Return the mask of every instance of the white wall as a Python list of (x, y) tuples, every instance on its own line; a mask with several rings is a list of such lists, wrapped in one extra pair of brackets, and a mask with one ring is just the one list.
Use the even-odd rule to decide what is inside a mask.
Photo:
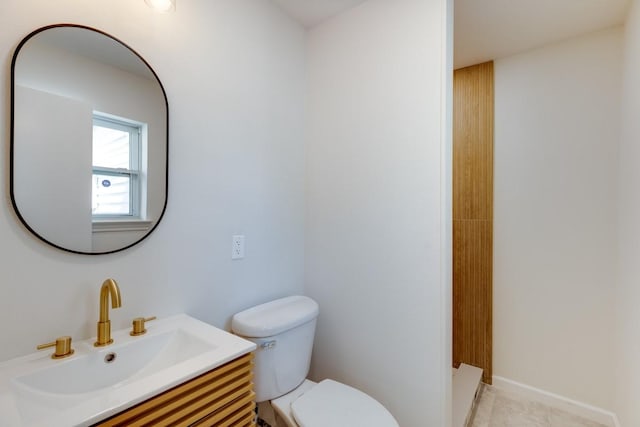
[(495, 61), (495, 118), (494, 337), (494, 375), (503, 377), (608, 410), (612, 409), (614, 350), (614, 292), (616, 280), (616, 204), (617, 144), (619, 132), (622, 30), (612, 30), (577, 38)]
[(13, 155), (14, 160), (13, 187), (14, 200), (22, 218), (41, 237), (62, 247), (88, 252), (92, 251), (91, 190), (91, 168), (92, 110), (91, 105), (79, 100), (53, 94), (19, 85), (16, 81), (14, 107), (14, 138), (20, 143), (14, 144)]
[[(0, 2), (0, 81), (0, 127), (5, 148), (0, 151), (1, 170), (8, 171), (9, 111), (9, 75), (11, 56), (20, 40), (37, 27), (60, 22), (72, 22), (97, 27), (128, 43), (151, 64), (167, 90), (170, 109), (170, 170), (169, 203), (163, 222), (144, 243), (118, 254), (99, 256), (72, 255), (44, 245), (21, 225), (12, 210), (8, 190), (8, 173), (0, 174), (4, 203), (0, 204), (0, 333), (5, 343), (0, 349), (0, 361), (35, 350), (35, 345), (69, 333), (76, 340), (95, 335), (99, 286), (107, 276), (119, 281), (124, 307), (112, 312), (113, 329), (127, 327), (135, 316), (185, 312), (222, 327), (234, 312), (273, 298), (303, 291), (304, 153), (305, 35), (301, 28), (266, 1), (244, 0), (201, 0), (179, 1), (176, 13), (163, 15), (152, 12), (143, 1), (115, 0), (77, 1), (7, 0)], [(246, 259), (231, 262), (231, 235), (246, 234)]]
[(309, 36), (309, 126), (307, 144), (307, 181), (305, 271), (305, 292), (319, 302), (320, 308), (311, 377), (318, 379), (329, 377), (356, 386), (378, 399), (393, 413), (401, 426), (444, 426), (451, 375), (447, 319), (452, 314), (442, 306), (450, 290), (450, 263), (440, 245), (446, 245), (451, 233), (444, 231), (451, 214), (447, 206), (442, 213), (441, 192), (447, 185), (447, 172), (441, 168), (441, 156), (446, 156), (449, 146), (440, 144), (446, 130), (441, 113), (442, 93), (452, 73), (444, 68), (446, 2), (437, 0), (421, 1), (371, 0), (312, 29)]
[(625, 43), (623, 73), (622, 120), (619, 156), (619, 225), (618, 229), (619, 283), (616, 308), (617, 320), (617, 343), (615, 360), (617, 387), (615, 397), (615, 411), (622, 427), (630, 427), (640, 425), (640, 412), (637, 407), (640, 400), (640, 314), (640, 264), (638, 260), (640, 253), (640, 193), (637, 186), (640, 181), (640, 168), (638, 164), (640, 157), (640, 142), (638, 138), (640, 128), (640, 2), (634, 0), (628, 16), (625, 31)]

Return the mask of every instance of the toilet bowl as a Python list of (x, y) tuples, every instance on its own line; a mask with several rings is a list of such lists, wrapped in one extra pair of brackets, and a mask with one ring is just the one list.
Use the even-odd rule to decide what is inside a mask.
[(232, 332), (257, 344), (254, 369), (254, 382), (257, 402), (269, 402), (276, 415), (276, 427), (398, 427), (398, 423), (384, 406), (365, 393), (347, 385), (328, 379), (316, 383), (306, 379), (309, 369), (316, 323), (319, 310), (316, 302), (305, 296), (291, 296), (253, 307), (232, 316)]
[(281, 422), (286, 427), (358, 427), (386, 427), (399, 426), (392, 415), (377, 401), (366, 394), (354, 388), (332, 380), (327, 379), (317, 383), (307, 380), (292, 392), (270, 402), (278, 417), (276, 418), (280, 423), (276, 426), (281, 427)]

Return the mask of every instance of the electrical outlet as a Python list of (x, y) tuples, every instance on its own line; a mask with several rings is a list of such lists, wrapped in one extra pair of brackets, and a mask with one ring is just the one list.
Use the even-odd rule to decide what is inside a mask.
[(245, 235), (233, 235), (232, 238), (232, 259), (240, 259), (244, 258), (245, 254)]

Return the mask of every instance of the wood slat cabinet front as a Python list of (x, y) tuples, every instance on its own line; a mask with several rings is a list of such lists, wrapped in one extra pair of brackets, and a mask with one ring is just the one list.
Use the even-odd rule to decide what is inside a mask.
[(171, 389), (93, 426), (94, 427), (157, 427), (168, 426), (229, 427), (255, 427), (255, 394), (253, 388), (253, 353), (249, 353)]

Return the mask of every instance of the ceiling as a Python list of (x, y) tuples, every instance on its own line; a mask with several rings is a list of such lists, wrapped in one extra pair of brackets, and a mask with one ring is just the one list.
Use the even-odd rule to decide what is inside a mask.
[(629, 4), (629, 0), (455, 0), (454, 27), (454, 67), (459, 68), (514, 54), (572, 37), (616, 26), (623, 23)]
[(29, 42), (41, 44), (84, 57), (88, 59), (108, 65), (153, 81), (157, 80), (144, 61), (120, 42), (97, 31), (70, 26), (62, 26), (49, 29), (39, 33)]
[[(514, 54), (579, 35), (617, 26), (623, 23), (630, 0), (454, 0), (454, 67), (459, 68)], [(287, 13), (308, 29), (323, 21), (368, 0), (272, 0)]]
[(346, 10), (368, 0), (273, 0), (273, 2), (279, 5), (283, 10), (306, 28), (310, 28), (329, 18), (338, 14)]

